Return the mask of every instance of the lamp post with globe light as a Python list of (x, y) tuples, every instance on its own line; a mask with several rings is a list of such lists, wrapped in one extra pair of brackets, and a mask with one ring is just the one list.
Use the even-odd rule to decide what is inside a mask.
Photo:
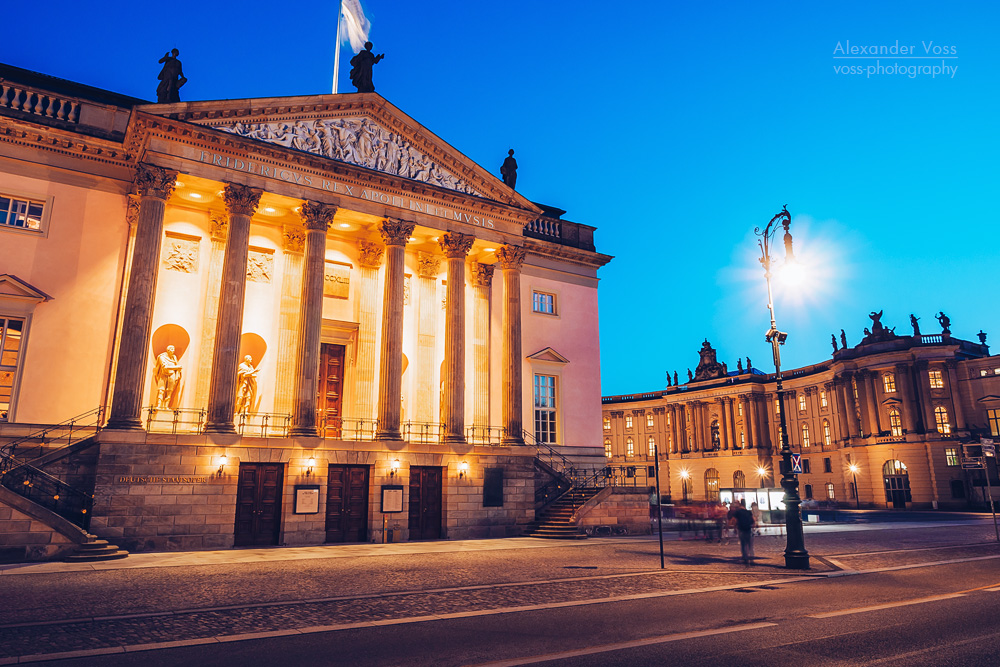
[(774, 260), (771, 256), (771, 246), (779, 221), (784, 230), (785, 266), (795, 265), (792, 247), (792, 237), (789, 231), (791, 220), (787, 207), (783, 207), (782, 211), (775, 215), (762, 231), (759, 227), (754, 229), (762, 254), (759, 260), (764, 270), (767, 287), (768, 308), (770, 316), (770, 327), (765, 336), (765, 341), (771, 344), (775, 366), (776, 390), (778, 404), (782, 486), (785, 492), (784, 497), (787, 542), (784, 554), (786, 569), (809, 569), (809, 555), (805, 548), (798, 490), (798, 480), (792, 469), (791, 457), (786, 420), (780, 358), (780, 347), (787, 340), (787, 333), (779, 331), (776, 326), (771, 281)]
[(857, 472), (859, 471), (859, 467), (856, 463), (851, 462), (849, 466), (849, 471), (852, 473), (853, 477), (854, 492), (856, 500), (856, 508), (860, 510), (860, 496), (858, 487), (857, 482)]

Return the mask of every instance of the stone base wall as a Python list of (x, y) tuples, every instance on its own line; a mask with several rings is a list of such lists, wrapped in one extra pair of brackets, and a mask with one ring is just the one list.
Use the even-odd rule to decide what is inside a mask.
[[(387, 529), (393, 530), (393, 541), (408, 541), (409, 466), (433, 466), (442, 468), (442, 539), (460, 539), (517, 535), (533, 520), (534, 476), (532, 455), (517, 448), (428, 445), (401, 443), (355, 442), (300, 438), (268, 439), (221, 435), (168, 435), (107, 431), (100, 434), (100, 453), (96, 468), (95, 499), (91, 531), (130, 551), (224, 549), (233, 547), (240, 463), (283, 463), (279, 545), (302, 546), (323, 544), (326, 538), (327, 469), (332, 465), (361, 465), (369, 467), (367, 541), (383, 541), (383, 517)], [(504, 468), (504, 506), (483, 508), (484, 468)], [(296, 485), (319, 486), (319, 512), (309, 514), (294, 514)], [(385, 515), (381, 512), (381, 485), (403, 486), (403, 512)], [(459, 477), (459, 463), (468, 462), (469, 472)], [(391, 475), (391, 461), (400, 460), (399, 471)], [(220, 456), (227, 458), (220, 474)], [(316, 459), (310, 471), (309, 458)]]
[(0, 486), (0, 562), (6, 563), (15, 562), (55, 560), (71, 554), (76, 548), (76, 543), (46, 523), (19, 510), (14, 504), (29, 502), (19, 497), (10, 497), (16, 494)]
[(591, 534), (600, 534), (600, 528), (605, 527), (610, 529), (609, 534), (625, 532), (629, 534), (646, 534), (650, 532), (649, 504), (648, 492), (644, 489), (634, 488), (607, 487), (580, 509), (576, 516), (577, 525)]

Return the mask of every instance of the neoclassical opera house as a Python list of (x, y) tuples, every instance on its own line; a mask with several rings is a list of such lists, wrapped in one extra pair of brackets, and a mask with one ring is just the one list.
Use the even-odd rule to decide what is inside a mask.
[(0, 441), (4, 474), (0, 495), (1, 548), (30, 557), (49, 557), (68, 543), (57, 522), (67, 520), (126, 549), (194, 549), (355, 541), (454, 538), (519, 534), (534, 519), (539, 447), (581, 461), (592, 455), (603, 465), (596, 271), (611, 258), (594, 251), (593, 228), (561, 219), (563, 211), (531, 202), (375, 93), (154, 104), (8, 66), (0, 66)]

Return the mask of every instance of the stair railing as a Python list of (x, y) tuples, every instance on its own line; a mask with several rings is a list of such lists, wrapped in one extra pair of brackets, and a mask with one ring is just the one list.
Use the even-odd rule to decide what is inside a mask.
[(29, 464), (21, 462), (6, 454), (0, 453), (0, 483), (6, 488), (46, 508), (85, 530), (89, 530), (93, 500), (93, 496), (71, 486), (59, 479)]
[[(91, 437), (100, 431), (104, 423), (105, 407), (101, 406), (74, 417), (59, 424), (48, 426), (17, 439), (0, 447), (0, 454), (22, 461), (31, 461), (46, 452), (50, 448), (51, 443), (59, 443), (65, 441), (62, 447), (67, 447)], [(42, 444), (36, 444), (40, 439)]]

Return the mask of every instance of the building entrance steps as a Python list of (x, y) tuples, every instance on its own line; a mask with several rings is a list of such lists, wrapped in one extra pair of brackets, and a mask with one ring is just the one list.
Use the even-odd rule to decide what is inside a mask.
[(538, 512), (535, 520), (526, 530), (525, 535), (529, 537), (537, 537), (551, 539), (587, 539), (586, 533), (577, 526), (575, 518), (579, 509), (600, 492), (602, 488), (577, 488), (568, 492), (548, 506)]

